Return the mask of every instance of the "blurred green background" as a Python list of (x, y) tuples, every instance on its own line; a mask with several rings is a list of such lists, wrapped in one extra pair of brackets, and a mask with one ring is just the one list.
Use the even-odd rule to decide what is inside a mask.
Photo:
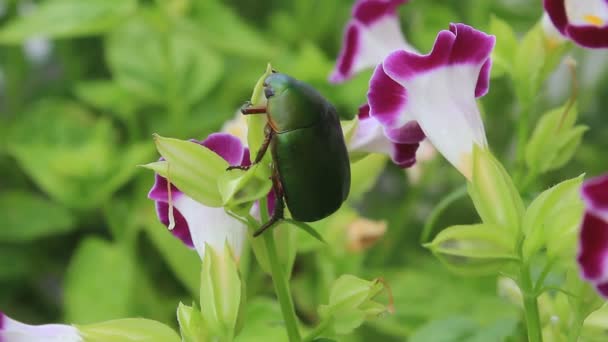
[[(186, 249), (157, 222), (152, 202), (145, 197), (153, 181), (152, 174), (135, 166), (157, 159), (151, 133), (184, 139), (205, 137), (235, 115), (269, 61), (276, 69), (312, 84), (333, 102), (344, 119), (352, 118), (365, 99), (370, 70), (342, 85), (331, 85), (326, 81), (341, 46), (343, 28), (350, 15), (353, 0), (157, 0), (60, 0), (20, 1), (0, 0), (0, 309), (16, 319), (31, 323), (59, 322), (86, 323), (115, 318), (140, 316), (160, 320), (175, 327), (175, 309), (178, 302), (190, 303), (198, 297), (199, 258), (195, 252)], [(327, 282), (346, 271), (367, 278), (382, 276), (392, 285), (397, 313), (363, 326), (352, 340), (383, 339), (429, 341), (430, 332), (482, 341), (520, 338), (519, 310), (497, 295), (495, 278), (466, 278), (448, 273), (419, 244), (419, 235), (430, 211), (446, 194), (464, 184), (462, 177), (440, 157), (422, 164), (422, 177), (415, 183), (401, 170), (379, 158), (383, 170), (377, 179), (368, 179), (369, 191), (353, 201), (360, 215), (388, 221), (388, 232), (369, 251), (356, 253), (347, 251), (315, 253), (303, 250), (296, 261), (293, 282), (298, 314), (306, 323), (316, 321), (315, 305), (327, 299)], [(535, 24), (542, 14), (541, 1), (473, 0), (432, 1), (414, 0), (400, 8), (401, 23), (408, 40), (421, 51), (429, 51), (437, 33), (451, 22), (463, 22), (487, 31), (491, 15), (504, 19), (521, 34)], [(542, 178), (537, 190), (584, 172), (592, 176), (608, 170), (608, 119), (608, 53), (576, 49), (572, 53), (579, 63), (579, 120), (591, 127), (571, 164)], [(488, 95), (481, 101), (489, 144), (506, 166), (513, 165), (517, 106), (512, 85), (507, 77), (495, 77)], [(544, 88), (537, 112), (566, 102), (571, 80), (563, 66)], [(478, 221), (469, 199), (459, 200), (442, 215), (436, 227)], [(264, 274), (254, 269), (248, 273), (248, 298), (271, 297), (272, 285)]]

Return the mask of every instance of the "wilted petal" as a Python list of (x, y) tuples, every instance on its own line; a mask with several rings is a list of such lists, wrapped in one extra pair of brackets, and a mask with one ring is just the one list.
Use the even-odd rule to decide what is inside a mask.
[(608, 47), (608, 1), (604, 0), (544, 0), (544, 5), (546, 12), (558, 31), (578, 44), (585, 47), (592, 48), (599, 48)]
[(468, 178), (470, 177), (470, 162), (474, 143), (483, 147), (487, 145), (483, 123), (474, 98), (487, 94), (489, 84), (489, 73), (491, 65), (490, 55), (495, 43), (495, 37), (474, 29), (464, 24), (451, 24), (449, 31), (440, 31), (430, 55), (421, 55), (405, 51), (399, 51), (391, 53), (376, 70), (370, 82), (370, 89), (368, 96), (372, 116), (388, 129), (402, 129), (412, 121), (416, 121), (424, 133), (435, 147), (456, 167)]
[(378, 153), (390, 156), (393, 162), (400, 167), (405, 168), (412, 166), (416, 160), (416, 152), (420, 141), (424, 140), (424, 135), (415, 122), (409, 127), (401, 131), (392, 131), (394, 137), (399, 138), (406, 143), (397, 142), (390, 138), (385, 129), (376, 119), (369, 116), (369, 107), (367, 104), (360, 107), (358, 116), (359, 122), (356, 130), (348, 145), (348, 151), (353, 152)]
[[(171, 183), (171, 197), (167, 186), (167, 179), (156, 174), (155, 183), (149, 193), (148, 197), (156, 201), (157, 216), (162, 223), (169, 227), (171, 222), (170, 215), (173, 215), (174, 228), (170, 232), (184, 242), (188, 247), (196, 249), (200, 256), (204, 258), (205, 245), (209, 244), (219, 251), (223, 250), (227, 240), (236, 256), (240, 256), (247, 228), (239, 221), (228, 215), (223, 208), (214, 208), (205, 206), (184, 194)], [(219, 155), (232, 165), (250, 165), (249, 151), (243, 145), (239, 139), (229, 134), (217, 133), (209, 135), (203, 142), (191, 140), (208, 148)], [(169, 198), (174, 206), (170, 211), (169, 202)]]
[(78, 330), (74, 327), (68, 325), (58, 324), (36, 325), (29, 325), (21, 323), (12, 319), (0, 312), (0, 342), (78, 342), (83, 341)]
[(416, 51), (406, 41), (401, 30), (396, 8), (409, 0), (358, 0), (354, 6), (351, 20), (347, 24), (340, 54), (335, 68), (330, 77), (330, 81), (336, 83), (343, 82), (358, 72), (362, 70), (376, 66), (387, 55), (396, 50)]

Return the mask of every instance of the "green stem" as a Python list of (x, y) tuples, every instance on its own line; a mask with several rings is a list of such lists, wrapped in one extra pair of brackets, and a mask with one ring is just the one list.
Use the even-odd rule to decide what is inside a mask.
[(303, 342), (309, 342), (313, 341), (316, 337), (320, 336), (329, 326), (331, 322), (331, 319), (327, 319), (320, 322), (308, 335), (304, 337)]
[[(270, 230), (262, 234), (264, 240), (272, 277), (277, 297), (279, 301), (286, 328), (290, 342), (300, 342), (301, 338), (299, 333), (295, 311), (292, 299), (290, 292), (288, 280), (285, 276), (278, 257), (273, 231)], [(268, 219), (266, 198), (260, 200), (260, 210), (262, 222), (266, 222)]]
[(581, 314), (580, 311), (576, 311), (574, 315), (574, 320), (571, 325), (569, 330), (568, 337), (568, 342), (577, 342), (579, 338), (583, 325), (585, 319), (584, 315)]
[(527, 329), (528, 337), (528, 342), (542, 342), (542, 334), (540, 322), (540, 318), (537, 300), (537, 296), (534, 290), (534, 286), (530, 274), (529, 266), (525, 265), (521, 267), (520, 283), (520, 287), (522, 291)]

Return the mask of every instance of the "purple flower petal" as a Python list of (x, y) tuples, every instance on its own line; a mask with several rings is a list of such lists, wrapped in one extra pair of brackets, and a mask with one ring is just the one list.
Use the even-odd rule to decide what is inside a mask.
[[(171, 183), (171, 197), (173, 204), (173, 217), (175, 225), (171, 233), (182, 241), (186, 246), (196, 249), (200, 256), (204, 257), (205, 243), (222, 249), (227, 239), (236, 255), (240, 255), (242, 247), (242, 239), (245, 233), (242, 224), (226, 214), (223, 208), (208, 208), (185, 195)], [(204, 141), (190, 140), (209, 149), (219, 155), (231, 165), (251, 165), (248, 148), (243, 145), (239, 139), (229, 134), (221, 133), (210, 134)], [(155, 182), (149, 193), (148, 197), (156, 202), (156, 211), (160, 222), (169, 227), (170, 223), (169, 216), (169, 195), (166, 179), (157, 174), (155, 178)]]
[[(157, 201), (163, 201), (168, 202), (169, 196), (168, 188), (166, 179), (156, 173), (155, 178), (155, 182), (153, 186), (148, 194), (148, 198)], [(172, 198), (176, 198), (174, 197), (179, 196), (183, 193), (177, 189), (172, 183), (171, 186), (171, 192)]]
[(404, 112), (407, 105), (407, 90), (402, 86), (387, 75), (380, 64), (375, 70), (370, 82), (370, 87), (368, 93), (368, 98), (370, 110), (370, 116), (377, 120), (385, 127), (396, 128), (408, 122), (400, 119)]
[(596, 215), (608, 215), (608, 175), (605, 175), (586, 181), (582, 188), (582, 196), (586, 206), (587, 210), (596, 213)]
[(596, 286), (597, 291), (605, 298), (608, 298), (608, 282), (604, 282), (597, 285)]
[(345, 81), (360, 71), (377, 65), (389, 53), (396, 50), (416, 51), (406, 41), (401, 30), (396, 10), (398, 6), (408, 1), (405, 0), (360, 0), (353, 7), (353, 16), (346, 26), (341, 51), (338, 58), (336, 66), (330, 77), (330, 81), (336, 83)]
[(566, 5), (566, 0), (544, 0), (544, 4), (545, 10), (554, 26), (560, 33), (569, 38), (579, 45), (588, 48), (604, 48), (608, 47), (608, 1), (603, 0), (587, 1), (572, 1)]
[(399, 143), (390, 140), (382, 126), (375, 118), (369, 116), (369, 105), (364, 105), (359, 108), (359, 112), (358, 116), (359, 122), (356, 130), (348, 145), (349, 152), (379, 153), (390, 156), (393, 162), (401, 168), (411, 167), (416, 161), (416, 152), (419, 145), (418, 142), (424, 139), (424, 135), (417, 131), (415, 126), (410, 127), (411, 134), (407, 133), (394, 132), (397, 136), (401, 134), (412, 141), (407, 143)]
[(395, 129), (385, 128), (384, 132), (388, 139), (396, 143), (407, 144), (416, 144), (424, 139), (425, 135), (419, 125), (416, 121), (408, 121), (404, 126)]
[(563, 0), (544, 0), (544, 7), (546, 12), (553, 23), (559, 32), (565, 35), (566, 33), (566, 27), (568, 24), (568, 19), (566, 14), (565, 1)]
[(568, 36), (575, 42), (582, 46), (589, 48), (608, 48), (608, 26), (599, 27), (591, 26), (579, 26), (569, 25), (566, 30)]
[(490, 55), (495, 43), (495, 37), (463, 24), (451, 24), (449, 29), (439, 33), (432, 51), (426, 55), (403, 51), (396, 51), (390, 54), (376, 70), (370, 82), (368, 101), (370, 105), (370, 115), (383, 125), (387, 136), (393, 141), (401, 143), (417, 143), (426, 135), (434, 146), (467, 178), (471, 177), (471, 155), (474, 144), (483, 147), (487, 145), (483, 123), (475, 101), (476, 97), (486, 94), (489, 87), (489, 77), (491, 65)]
[(360, 22), (368, 26), (372, 25), (387, 16), (396, 16), (396, 11), (397, 7), (409, 1), (410, 0), (358, 0), (353, 8), (352, 16)]
[(588, 212), (584, 214), (580, 235), (580, 248), (577, 260), (581, 268), (583, 278), (595, 283), (608, 281), (608, 266), (607, 262), (608, 254), (608, 222), (599, 217)]
[(479, 69), (476, 74), (475, 96), (482, 96), (488, 91), (489, 73), (491, 67), (490, 56), (495, 43), (495, 37), (484, 33), (464, 24), (450, 24), (450, 31), (441, 31), (438, 35), (432, 50), (428, 55), (420, 55), (405, 51), (398, 51), (393, 53), (386, 58), (383, 64), (384, 71), (391, 78), (400, 83), (404, 83), (413, 78), (418, 77), (435, 69), (452, 65), (478, 65)]
[(395, 149), (392, 151), (391, 158), (396, 165), (402, 168), (408, 168), (412, 166), (416, 163), (416, 153), (419, 147), (419, 143), (407, 144), (400, 144), (398, 143), (393, 145)]
[(39, 342), (58, 341), (67, 342), (79, 342), (83, 341), (77, 328), (69, 325), (57, 324), (35, 325), (28, 325), (14, 320), (0, 312), (0, 342), (11, 342), (16, 341)]
[[(175, 224), (174, 228), (170, 231), (173, 235), (179, 239), (187, 246), (194, 249), (194, 244), (191, 237), (189, 228), (186, 220), (177, 208), (173, 207), (173, 216)], [(169, 214), (169, 206), (168, 202), (160, 201), (156, 201), (156, 211), (160, 222), (169, 228), (170, 223)]]

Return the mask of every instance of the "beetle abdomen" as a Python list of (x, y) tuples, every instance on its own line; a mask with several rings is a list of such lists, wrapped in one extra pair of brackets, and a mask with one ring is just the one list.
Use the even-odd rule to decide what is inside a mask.
[(338, 118), (334, 120), (325, 120), (311, 126), (277, 134), (273, 137), (272, 146), (273, 159), (278, 170), (285, 197), (286, 203), (294, 220), (306, 222), (312, 222), (325, 218), (339, 209), (343, 201), (347, 198), (350, 188), (350, 166), (347, 152)]

